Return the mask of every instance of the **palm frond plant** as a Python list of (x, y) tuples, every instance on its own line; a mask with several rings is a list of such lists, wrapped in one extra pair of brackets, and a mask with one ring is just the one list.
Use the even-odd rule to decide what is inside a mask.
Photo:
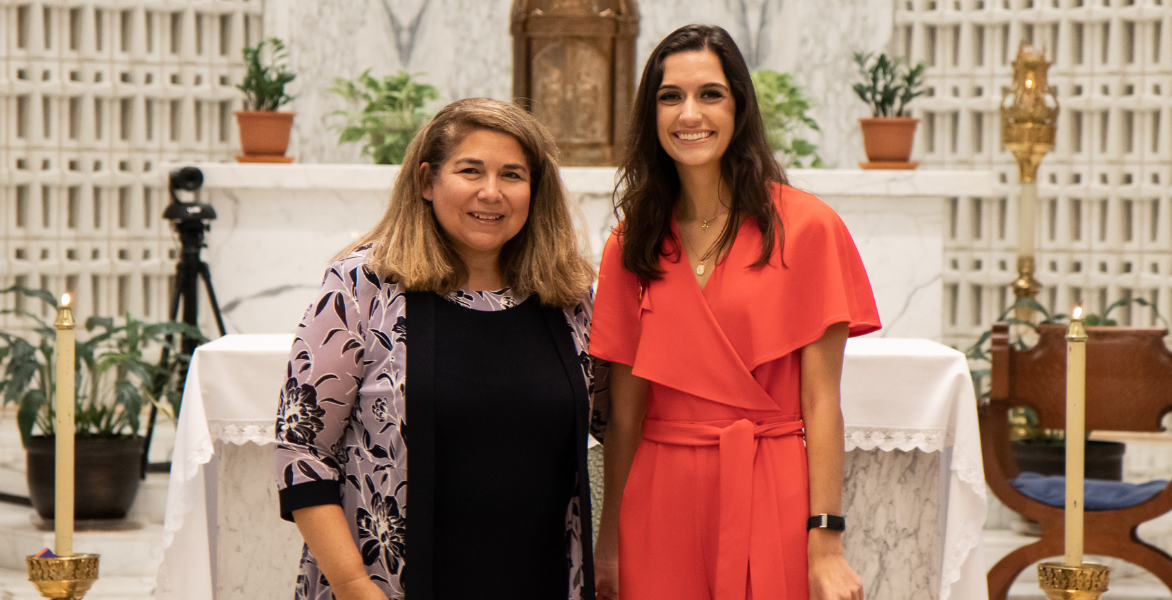
[(362, 155), (371, 156), (375, 164), (401, 164), (407, 147), (414, 135), (430, 118), (425, 111), (426, 104), (439, 98), (437, 88), (417, 80), (422, 74), (410, 74), (403, 72), (378, 78), (373, 77), (368, 69), (353, 80), (338, 77), (329, 91), (342, 97), (347, 101), (350, 108), (333, 113), (345, 117), (345, 125), (341, 127), (339, 143), (363, 142)]
[[(142, 410), (153, 403), (172, 418), (177, 413), (182, 387), (179, 374), (189, 358), (182, 354), (176, 335), (205, 339), (197, 328), (178, 322), (145, 323), (128, 314), (121, 325), (107, 317), (91, 317), (85, 320), (84, 330), (88, 335), (79, 335), (75, 345), (76, 436), (82, 438), (138, 436)], [(5, 405), (15, 405), (22, 441), (26, 447), (34, 435), (52, 436), (55, 432), (54, 420), (56, 332), (52, 325), (30, 311), (19, 309), (3, 309), (0, 315), (13, 315), (31, 326), (32, 335), (26, 336), (11, 332), (0, 332), (0, 391)], [(56, 300), (49, 292), (14, 286), (0, 290), (0, 295), (17, 295), (40, 300), (55, 308)], [(166, 362), (159, 362), (159, 350), (164, 347), (170, 348)]]
[(795, 83), (791, 74), (767, 70), (758, 70), (751, 73), (758, 103), (769, 144), (774, 152), (780, 153), (783, 167), (812, 168), (824, 168), (825, 164), (817, 153), (817, 146), (806, 139), (808, 132), (820, 132), (820, 128), (814, 119), (807, 114), (813, 106), (803, 87)]

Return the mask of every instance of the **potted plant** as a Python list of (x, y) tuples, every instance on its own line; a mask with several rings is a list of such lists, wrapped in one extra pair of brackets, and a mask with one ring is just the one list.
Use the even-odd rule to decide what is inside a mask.
[(919, 164), (909, 162), (915, 130), (918, 120), (907, 115), (908, 104), (915, 98), (923, 94), (923, 80), (926, 64), (922, 61), (911, 67), (901, 58), (891, 58), (883, 53), (876, 56), (872, 53), (854, 53), (854, 60), (858, 67), (862, 81), (854, 85), (853, 89), (860, 99), (868, 105), (872, 113), (872, 118), (859, 118), (868, 162), (859, 164), (863, 169), (913, 169)]
[(352, 81), (339, 77), (329, 91), (343, 97), (349, 105), (349, 110), (341, 110), (334, 113), (345, 117), (346, 123), (341, 129), (339, 143), (363, 142), (362, 154), (372, 157), (375, 164), (401, 164), (408, 144), (429, 117), (423, 109), (427, 102), (438, 99), (439, 95), (435, 87), (420, 82), (416, 79), (420, 74), (410, 74), (403, 72), (378, 79), (370, 75), (369, 68)]
[[(78, 520), (124, 518), (133, 502), (142, 473), (143, 438), (139, 435), (141, 411), (152, 402), (172, 416), (181, 394), (180, 368), (188, 361), (171, 339), (174, 334), (203, 337), (196, 328), (177, 322), (143, 323), (128, 315), (123, 325), (103, 317), (88, 317), (84, 326), (89, 338), (75, 342), (76, 487), (75, 516)], [(35, 314), (19, 309), (4, 309), (0, 314), (14, 315), (30, 325), (31, 333), (28, 337), (12, 332), (0, 332), (0, 389), (4, 403), (17, 405), (17, 424), (27, 453), (27, 475), (31, 502), (40, 517), (47, 520), (54, 517), (55, 434), (54, 421), (56, 330)], [(18, 294), (57, 306), (49, 291), (9, 287), (0, 294)], [(150, 350), (170, 346), (166, 363), (151, 359)]]
[(812, 105), (803, 87), (794, 83), (792, 75), (769, 70), (758, 70), (751, 73), (757, 100), (769, 143), (784, 168), (818, 168), (826, 166), (817, 153), (817, 147), (802, 136), (809, 131), (820, 132), (820, 128), (813, 118), (806, 114)]
[(295, 75), (288, 70), (285, 64), (288, 54), (282, 41), (277, 38), (268, 38), (261, 41), (255, 46), (242, 49), (246, 69), (243, 82), (235, 86), (245, 94), (244, 110), (235, 113), (239, 129), (243, 155), (235, 157), (238, 162), (290, 163), (294, 158), (285, 156), (295, 112), (278, 112), (279, 108), (293, 99), (286, 91), (286, 86), (295, 79)]

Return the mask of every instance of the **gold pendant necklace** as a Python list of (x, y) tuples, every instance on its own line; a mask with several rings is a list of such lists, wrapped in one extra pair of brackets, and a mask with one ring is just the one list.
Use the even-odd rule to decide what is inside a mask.
[(711, 246), (709, 247), (709, 251), (702, 256), (697, 256), (694, 249), (692, 246), (684, 236), (683, 232), (681, 230), (680, 236), (687, 248), (690, 255), (696, 256), (699, 262), (695, 269), (695, 274), (698, 276), (703, 276), (706, 270), (706, 265), (702, 263), (708, 258), (711, 253)]

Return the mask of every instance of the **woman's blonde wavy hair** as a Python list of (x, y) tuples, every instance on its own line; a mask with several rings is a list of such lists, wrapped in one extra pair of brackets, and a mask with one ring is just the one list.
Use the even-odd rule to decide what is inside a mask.
[(554, 138), (531, 114), (514, 104), (486, 98), (471, 98), (456, 101), (441, 109), (408, 146), (404, 161), (390, 194), (389, 206), (376, 226), (337, 255), (341, 259), (359, 248), (370, 246), (367, 263), (382, 279), (393, 278), (411, 291), (433, 291), (442, 295), (458, 289), (468, 278), (467, 267), (454, 250), (435, 217), (433, 205), (422, 197), (421, 164), (428, 162), (433, 178), (471, 131), (486, 130), (508, 134), (519, 142), (529, 163), (531, 193), (528, 218), (519, 233), (503, 245), (499, 264), (504, 283), (520, 296), (536, 293), (545, 305), (571, 307), (585, 298), (594, 278), (593, 268), (582, 252), (571, 219), (568, 198), (560, 180)]

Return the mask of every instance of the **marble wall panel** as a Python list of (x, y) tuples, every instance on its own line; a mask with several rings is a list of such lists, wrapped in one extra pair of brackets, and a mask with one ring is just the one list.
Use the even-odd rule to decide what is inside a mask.
[[(320, 284), (332, 256), (374, 225), (385, 207), (385, 192), (371, 191), (316, 190), (312, 192), (285, 190), (248, 190), (244, 195), (225, 189), (215, 193), (210, 200), (219, 215), (207, 237), (208, 245), (204, 258), (212, 267), (212, 277), (228, 332), (293, 332)], [(209, 315), (204, 323), (211, 323), (210, 310), (201, 314)]]
[(421, 80), (439, 88), (444, 102), (468, 96), (511, 97), (511, 41), (508, 28), (510, 0), (267, 0), (265, 11), (265, 33), (286, 39), (290, 52), (290, 66), (299, 76), (293, 87), (298, 98), (289, 107), (297, 112), (291, 153), (304, 162), (370, 162), (359, 155), (358, 144), (337, 145), (339, 117), (331, 113), (345, 107), (341, 98), (327, 92), (336, 77), (352, 78), (369, 68), (376, 77), (403, 71), (420, 75)]
[[(303, 162), (366, 162), (355, 143), (339, 147), (334, 127), (340, 119), (330, 113), (343, 107), (341, 99), (326, 92), (336, 76), (352, 78), (369, 67), (376, 76), (403, 71), (423, 74), (422, 79), (440, 89), (441, 103), (468, 96), (511, 98), (512, 39), (509, 33), (509, 14), (512, 0), (265, 0), (264, 34), (282, 37), (289, 45), (291, 67), (298, 73), (291, 110), (297, 111), (291, 153)], [(644, 0), (639, 3), (641, 22), (636, 54), (636, 74), (641, 73), (646, 58), (663, 37), (680, 26), (696, 22), (723, 25), (736, 40), (751, 68), (791, 71), (815, 100), (813, 115), (823, 130), (814, 138), (824, 159), (832, 166), (852, 167), (862, 156), (856, 117), (865, 116), (865, 106), (853, 96), (848, 84), (855, 72), (851, 57), (853, 51), (887, 49), (892, 37), (893, 0), (828, 0), (810, 3), (793, 0)]]
[(883, 325), (882, 330), (872, 335), (880, 337), (941, 339), (943, 294), (942, 279), (943, 263), (944, 201), (940, 198), (890, 198), (835, 196), (821, 197), (842, 219), (851, 233), (871, 280), (872, 289)]
[(864, 597), (875, 600), (886, 598), (906, 600), (933, 599), (938, 596), (940, 571), (943, 558), (942, 541), (943, 521), (947, 518), (942, 508), (940, 488), (940, 453), (894, 451), (890, 452), (854, 450), (846, 453), (843, 496), (843, 514), (856, 521), (865, 519), (872, 523), (883, 523), (882, 528), (865, 529), (849, 526), (843, 541), (845, 557), (864, 581)]
[(216, 443), (215, 467), (218, 473), (217, 540), (215, 554), (215, 600), (285, 600), (293, 597), (303, 542), (295, 525), (279, 519), (279, 507), (273, 467), (274, 445)]

